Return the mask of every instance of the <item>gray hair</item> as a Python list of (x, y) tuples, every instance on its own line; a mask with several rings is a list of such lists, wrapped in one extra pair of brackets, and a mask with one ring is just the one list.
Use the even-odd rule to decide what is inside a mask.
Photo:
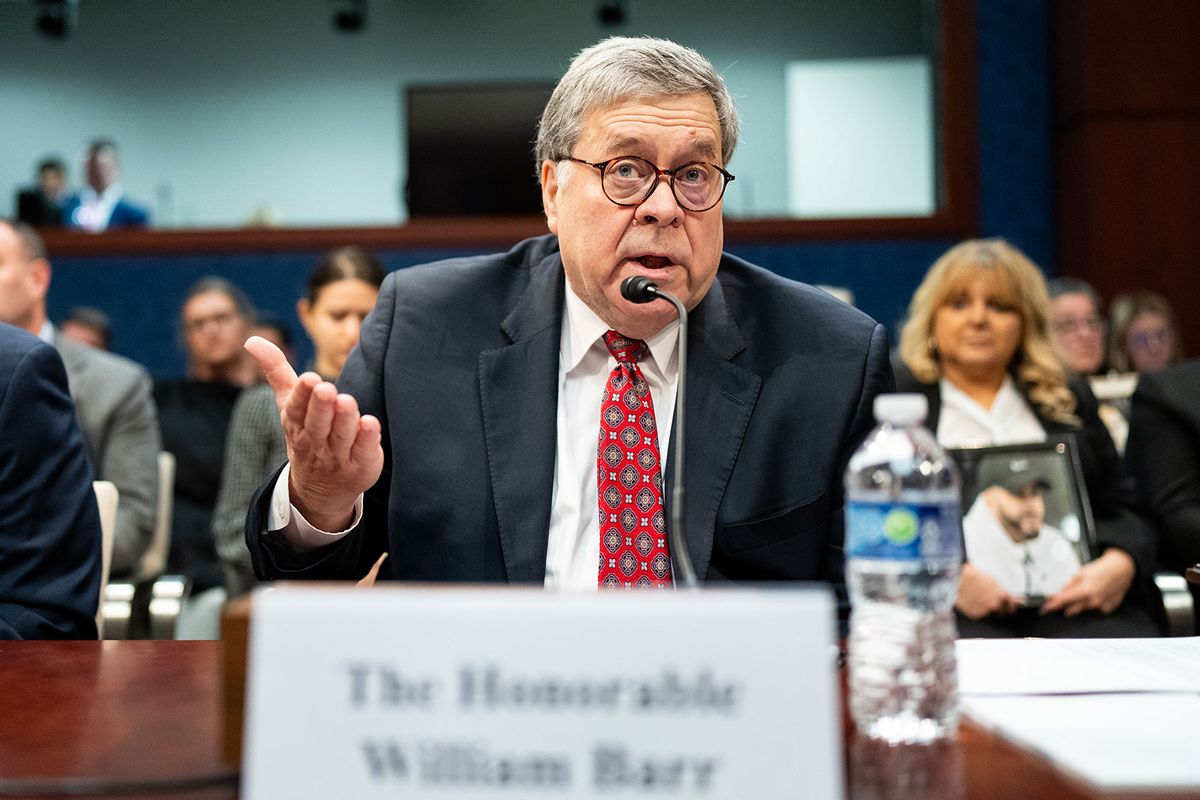
[(1066, 294), (1082, 294), (1089, 298), (1096, 312), (1100, 313), (1102, 306), (1101, 300), (1096, 290), (1087, 282), (1081, 279), (1073, 277), (1058, 277), (1047, 282), (1048, 297), (1052, 300)]
[(569, 155), (581, 137), (584, 116), (595, 109), (608, 107), (622, 101), (658, 97), (677, 97), (705, 93), (714, 101), (721, 133), (723, 167), (729, 164), (738, 140), (739, 121), (733, 99), (723, 79), (710, 62), (696, 51), (668, 40), (655, 38), (610, 37), (582, 51), (576, 56), (556, 87), (540, 119), (535, 150), (535, 170), (546, 160), (557, 160)]

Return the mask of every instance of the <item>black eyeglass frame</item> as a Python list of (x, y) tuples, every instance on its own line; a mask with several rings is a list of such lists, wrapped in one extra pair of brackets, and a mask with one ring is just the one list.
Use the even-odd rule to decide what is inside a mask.
[[(671, 169), (662, 169), (648, 160), (637, 156), (623, 155), (600, 162), (591, 162), (571, 156), (563, 156), (558, 160), (565, 160), (596, 168), (601, 179), (601, 186), (606, 198), (616, 205), (624, 207), (631, 207), (641, 205), (656, 191), (661, 177), (667, 177), (670, 191), (681, 208), (696, 213), (701, 213), (712, 209), (721, 201), (729, 183), (736, 177), (723, 168), (710, 162), (692, 161)], [(604, 183), (605, 169), (614, 162), (623, 160), (637, 160), (650, 166), (656, 174), (655, 179), (649, 186), (644, 196), (634, 202), (618, 202), (609, 195)], [(679, 172), (695, 165), (703, 165), (717, 170), (723, 177), (722, 189), (711, 205), (700, 209), (691, 208), (682, 201), (675, 187), (675, 175)]]

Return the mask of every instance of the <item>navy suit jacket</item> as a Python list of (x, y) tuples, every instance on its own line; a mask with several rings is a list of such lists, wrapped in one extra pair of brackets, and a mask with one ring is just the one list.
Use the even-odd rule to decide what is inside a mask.
[(1181, 571), (1200, 562), (1200, 360), (1192, 360), (1156, 372), (1141, 375), (1132, 401), (1129, 436), (1125, 457), (1135, 476), (1146, 508), (1154, 514), (1161, 535), (1164, 561), (1171, 568)]
[[(454, 260), (396, 271), (387, 280), (340, 379), (340, 388), (356, 397), (363, 412), (381, 418), (386, 461), (381, 480), (367, 493), (364, 517), (357, 529), (329, 547), (299, 556), (274, 535), (263, 535), (273, 477), (260, 490), (248, 514), (247, 538), (258, 577), (360, 578), (386, 548), (382, 577), (402, 580), (543, 583), (555, 464), (558, 367), (565, 281), (556, 237), (525, 240), (507, 254)], [(873, 424), (872, 399), (893, 386), (885, 332), (867, 316), (814, 288), (787, 280), (726, 254), (710, 291), (689, 317), (685, 534), (696, 574), (712, 581), (823, 579), (842, 584), (842, 479), (848, 457)], [(664, 476), (670, 480), (673, 455), (669, 454)]]
[[(149, 224), (149, 212), (140, 206), (121, 197), (114, 206), (107, 225), (107, 229), (120, 228), (143, 228)], [(64, 203), (62, 211), (62, 218), (66, 226), (72, 228), (77, 228), (76, 213), (81, 205), (81, 196), (72, 194)]]
[(9, 325), (0, 324), (0, 639), (27, 638), (96, 638), (96, 616), (101, 568), (101, 532), (85, 441), (78, 427), (62, 361), (54, 348), (31, 334)]

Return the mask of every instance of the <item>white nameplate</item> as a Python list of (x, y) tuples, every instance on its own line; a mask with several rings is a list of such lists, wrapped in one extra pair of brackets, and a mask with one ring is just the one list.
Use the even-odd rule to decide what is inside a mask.
[(818, 800), (842, 797), (842, 737), (836, 692), (833, 598), (823, 589), (736, 590), (693, 593), (560, 594), (513, 588), (390, 588), (359, 589), (282, 587), (257, 594), (252, 618), (243, 789), (246, 798), (595, 798), (699, 798), (803, 797)]

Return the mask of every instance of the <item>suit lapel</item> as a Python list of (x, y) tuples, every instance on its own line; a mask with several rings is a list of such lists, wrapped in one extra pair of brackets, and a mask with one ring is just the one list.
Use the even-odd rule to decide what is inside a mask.
[(544, 581), (556, 441), (557, 409), (557, 382), (561, 327), (561, 307), (564, 285), (561, 261), (556, 252), (532, 266), (530, 283), (501, 325), (511, 344), (481, 353), (479, 360), (479, 384), (486, 447), (493, 499), (509, 583), (539, 583)]
[[(746, 347), (740, 331), (728, 313), (721, 284), (718, 280), (689, 317), (689, 342), (686, 408), (685, 499), (684, 531), (690, 557), (698, 579), (703, 580), (710, 563), (717, 515), (762, 383), (759, 376), (732, 363), (730, 359)], [(672, 444), (664, 476), (669, 487), (673, 476), (675, 448)], [(669, 488), (665, 495), (669, 520), (671, 497)]]

